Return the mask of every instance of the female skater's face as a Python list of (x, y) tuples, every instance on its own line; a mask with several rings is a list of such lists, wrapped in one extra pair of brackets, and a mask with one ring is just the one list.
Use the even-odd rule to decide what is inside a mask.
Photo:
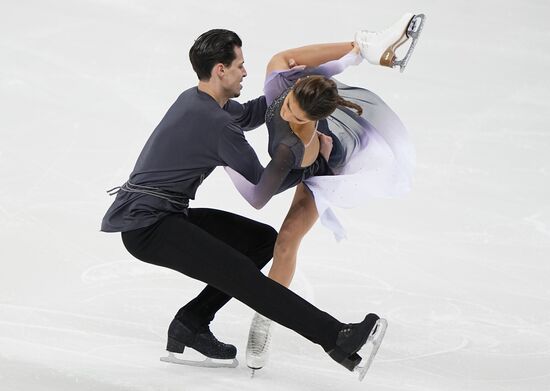
[(295, 98), (293, 90), (287, 96), (283, 102), (280, 112), (281, 118), (286, 121), (291, 123), (302, 124), (306, 123), (311, 122), (306, 113), (301, 108)]

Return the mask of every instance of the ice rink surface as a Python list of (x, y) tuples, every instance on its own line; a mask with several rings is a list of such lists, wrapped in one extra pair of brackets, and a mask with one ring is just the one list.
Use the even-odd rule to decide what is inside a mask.
[[(546, 1), (328, 1), (177, 1), (127, 0), (53, 1), (3, 0), (0, 15), (0, 263), (0, 391), (41, 390), (211, 390), (544, 391), (550, 389), (550, 80), (549, 28), (550, 4)], [(241, 102), (261, 94), (266, 62), (276, 51), (312, 43), (351, 40), (356, 29), (383, 29), (407, 11), (424, 12), (429, 19), (405, 74), (364, 64), (347, 71), (340, 80), (375, 91), (393, 107), (410, 130), (417, 149), (418, 162), (413, 192), (401, 200), (372, 200), (360, 209), (336, 211), (348, 228), (348, 239), (338, 244), (319, 223), (304, 240), (292, 289), (345, 322), (360, 321), (366, 312), (377, 312), (389, 320), (388, 332), (377, 359), (363, 383), (327, 357), (323, 350), (283, 327), (276, 328), (270, 364), (251, 380), (243, 358), (252, 310), (233, 300), (219, 313), (212, 327), (218, 338), (238, 346), (241, 365), (235, 369), (211, 369), (184, 367), (160, 362), (167, 327), (176, 310), (200, 291), (202, 284), (171, 271), (136, 261), (124, 249), (118, 234), (99, 233), (100, 220), (113, 199), (104, 191), (125, 182), (146, 139), (180, 92), (197, 83), (186, 54), (195, 37), (213, 27), (234, 29), (242, 38), (247, 71)], [(293, 193), (280, 194), (261, 211), (253, 210), (238, 194), (220, 168), (205, 181), (192, 205), (227, 209), (280, 227)], [(268, 162), (266, 129), (262, 127), (247, 135), (264, 163)]]

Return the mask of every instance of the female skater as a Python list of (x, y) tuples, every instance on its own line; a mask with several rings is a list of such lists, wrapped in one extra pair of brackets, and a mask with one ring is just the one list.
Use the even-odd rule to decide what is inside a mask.
[[(269, 152), (278, 168), (279, 176), (267, 178), (254, 186), (235, 171), (227, 169), (228, 173), (242, 195), (256, 208), (262, 208), (275, 193), (298, 185), (289, 211), (281, 227), (274, 251), (273, 264), (268, 276), (286, 287), (291, 283), (295, 270), (297, 253), (301, 240), (321, 215), (322, 223), (330, 228), (339, 240), (345, 232), (329, 206), (352, 207), (360, 204), (368, 197), (387, 197), (396, 196), (408, 191), (414, 164), (414, 150), (409, 142), (406, 130), (392, 110), (375, 94), (365, 89), (345, 86), (330, 77), (341, 72), (348, 66), (359, 64), (364, 58), (373, 64), (404, 68), (425, 19), (423, 15), (406, 14), (395, 25), (380, 33), (364, 31), (357, 33), (354, 42), (312, 45), (284, 51), (274, 56), (268, 64), (264, 90), (268, 106), (266, 122), (269, 132)], [(255, 313), (250, 331), (247, 349), (247, 365), (254, 370), (264, 367), (268, 357), (271, 320)], [(404, 60), (395, 60), (395, 50), (409, 38), (414, 39)]]

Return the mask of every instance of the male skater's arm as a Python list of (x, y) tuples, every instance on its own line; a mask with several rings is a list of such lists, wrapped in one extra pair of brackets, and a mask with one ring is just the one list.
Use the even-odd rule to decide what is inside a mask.
[(265, 96), (261, 96), (242, 104), (230, 99), (223, 108), (225, 110), (230, 113), (233, 118), (235, 124), (239, 126), (244, 131), (254, 130), (265, 122), (265, 114), (267, 106)]

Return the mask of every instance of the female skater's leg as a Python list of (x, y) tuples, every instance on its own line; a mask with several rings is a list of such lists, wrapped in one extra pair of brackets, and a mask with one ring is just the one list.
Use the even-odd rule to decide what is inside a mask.
[(295, 270), (297, 254), (299, 246), (303, 238), (312, 227), (318, 218), (318, 212), (312, 195), (304, 184), (300, 183), (297, 187), (290, 209), (281, 227), (275, 246), (273, 258), (273, 263), (268, 276), (272, 279), (287, 287), (289, 286), (292, 280)]
[[(302, 239), (318, 218), (318, 212), (312, 195), (304, 184), (300, 183), (297, 187), (290, 209), (282, 225), (275, 245), (273, 261), (268, 277), (282, 285), (289, 287), (294, 274), (298, 249)], [(256, 313), (253, 318), (249, 333), (246, 354), (247, 364), (251, 369), (256, 370), (265, 366), (269, 357), (269, 347), (272, 334), (272, 321), (268, 318)]]

